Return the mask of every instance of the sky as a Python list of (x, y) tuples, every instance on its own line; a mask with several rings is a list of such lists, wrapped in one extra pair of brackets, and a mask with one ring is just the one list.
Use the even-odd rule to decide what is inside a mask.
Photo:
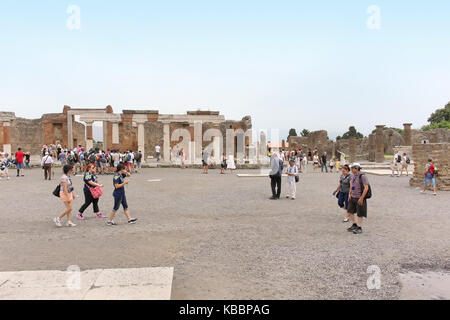
[(450, 100), (450, 1), (358, 0), (351, 1), (249, 0), (206, 1), (196, 0), (161, 1), (43, 0), (0, 0), (0, 111), (14, 111), (18, 117), (39, 118), (43, 113), (62, 112), (64, 104), (79, 108), (112, 106), (116, 113), (124, 109), (145, 109), (158, 110), (162, 113), (184, 113), (188, 110), (218, 110), (228, 119), (238, 120), (250, 114), (255, 129), (279, 129), (281, 138), (286, 136), (290, 128), (328, 131), (330, 138), (343, 134), (351, 124), (366, 136), (379, 124), (400, 128), (404, 122), (412, 122), (414, 128), (420, 128), (435, 109), (444, 107)]

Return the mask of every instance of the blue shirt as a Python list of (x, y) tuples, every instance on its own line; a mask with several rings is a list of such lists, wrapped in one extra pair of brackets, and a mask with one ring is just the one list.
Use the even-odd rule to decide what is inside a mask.
[(93, 188), (95, 187), (89, 184), (89, 181), (96, 182), (96, 176), (93, 174), (89, 172), (86, 172), (83, 177), (83, 180), (85, 184), (84, 187), (84, 192), (89, 192), (89, 188)]
[[(115, 174), (113, 178), (113, 186), (115, 186), (117, 184), (123, 184), (126, 177), (126, 174), (122, 174), (116, 173)], [(118, 188), (114, 188), (113, 195), (114, 196), (125, 194), (125, 189), (123, 185), (122, 187)]]
[(284, 161), (280, 159), (279, 158), (279, 163), (278, 176), (280, 176), (281, 178), (282, 174), (282, 173), (284, 165)]

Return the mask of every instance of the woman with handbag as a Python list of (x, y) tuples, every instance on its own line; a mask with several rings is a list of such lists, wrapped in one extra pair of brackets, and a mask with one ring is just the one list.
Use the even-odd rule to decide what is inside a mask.
[(338, 204), (340, 208), (344, 209), (345, 213), (345, 217), (343, 221), (345, 224), (345, 222), (349, 222), (350, 215), (347, 211), (348, 207), (348, 202), (350, 187), (350, 178), (351, 178), (349, 166), (347, 164), (342, 167), (342, 174), (340, 177), (339, 183), (336, 189), (333, 193), (338, 199)]
[(71, 221), (72, 203), (75, 196), (73, 192), (74, 190), (73, 186), (72, 181), (70, 177), (73, 172), (73, 167), (70, 165), (65, 165), (63, 168), (63, 175), (61, 178), (59, 186), (55, 189), (54, 194), (59, 191), (59, 197), (66, 207), (66, 210), (63, 211), (60, 216), (53, 219), (53, 220), (57, 227), (62, 227), (61, 220), (64, 216), (67, 216), (67, 222), (66, 227), (75, 227), (76, 225)]
[(83, 178), (84, 183), (84, 187), (83, 191), (84, 191), (85, 202), (79, 210), (77, 217), (80, 220), (85, 220), (83, 213), (90, 205), (92, 202), (94, 212), (97, 218), (107, 218), (103, 214), (99, 212), (98, 202), (100, 197), (102, 194), (101, 188), (104, 186), (101, 184), (97, 183), (96, 168), (95, 164), (90, 163), (86, 168)]

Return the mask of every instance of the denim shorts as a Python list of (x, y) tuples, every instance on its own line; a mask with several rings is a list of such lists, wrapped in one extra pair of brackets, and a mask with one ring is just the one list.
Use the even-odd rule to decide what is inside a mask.
[(424, 181), (424, 185), (427, 186), (428, 186), (429, 182), (431, 181), (432, 188), (433, 187), (437, 186), (436, 185), (435, 177), (433, 175), (432, 177), (428, 176), (426, 177), (425, 177)]
[(22, 163), (17, 163), (16, 166), (17, 169), (23, 169), (24, 168), (24, 164)]
[(114, 200), (114, 204), (113, 211), (115, 211), (119, 210), (121, 203), (123, 208), (125, 210), (129, 209), (128, 208), (128, 206), (126, 198), (125, 193), (119, 194), (115, 194), (113, 193)]
[(340, 208), (343, 208), (348, 209), (348, 201), (349, 193), (339, 192), (338, 204)]

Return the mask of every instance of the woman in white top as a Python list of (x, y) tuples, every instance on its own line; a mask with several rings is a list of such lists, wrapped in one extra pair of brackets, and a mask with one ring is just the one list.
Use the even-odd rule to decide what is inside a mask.
[(61, 220), (64, 216), (67, 216), (67, 221), (66, 226), (70, 227), (74, 227), (77, 225), (71, 222), (72, 204), (73, 200), (75, 197), (73, 191), (74, 190), (73, 186), (72, 181), (70, 177), (73, 172), (73, 166), (69, 165), (65, 165), (63, 168), (63, 174), (60, 181), (60, 199), (64, 204), (66, 208), (59, 217), (54, 218), (53, 220), (57, 227), (62, 227)]
[(296, 193), (296, 187), (295, 176), (298, 175), (298, 169), (294, 162), (294, 161), (293, 157), (289, 160), (289, 164), (286, 169), (286, 174), (288, 175), (287, 180), (287, 194), (286, 198), (290, 198), (295, 201)]
[(314, 172), (319, 166), (319, 157), (316, 152), (313, 157), (313, 162)]
[(230, 154), (228, 157), (227, 162), (227, 169), (231, 171), (231, 170), (235, 170), (236, 168), (234, 158), (234, 156)]

